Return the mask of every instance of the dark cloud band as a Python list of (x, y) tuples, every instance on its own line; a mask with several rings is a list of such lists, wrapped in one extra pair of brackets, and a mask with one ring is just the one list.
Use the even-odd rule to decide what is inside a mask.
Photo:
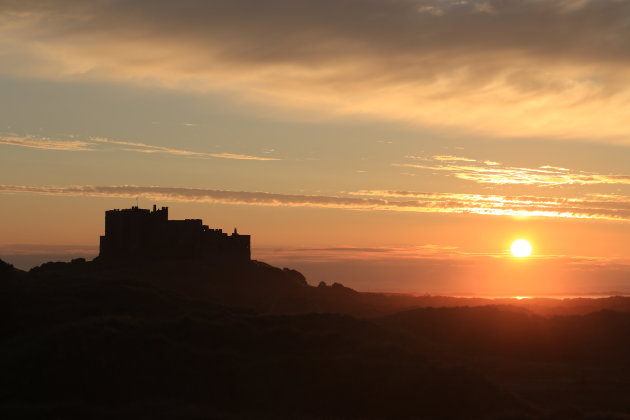
[[(630, 221), (630, 205), (624, 197), (614, 198), (577, 199), (539, 198), (470, 195), (442, 193), (413, 193), (413, 199), (395, 199), (389, 198), (392, 194), (374, 192), (367, 191), (354, 193), (365, 197), (278, 194), (265, 192), (255, 192), (163, 187), (153, 186), (148, 187), (136, 186), (82, 186), (48, 187), (7, 185), (0, 185), (0, 193), (23, 193), (57, 195), (107, 197), (145, 197), (165, 201), (200, 202), (247, 205), (327, 208), (361, 210), (377, 210), (428, 213), (446, 213), (492, 215), (497, 216), (523, 216), (565, 218), (576, 218), (598, 220)], [(403, 195), (400, 191), (397, 196)]]
[(17, 0), (0, 2), (0, 73), (51, 78), (156, 82), (160, 86), (207, 91), (219, 89), (268, 106), (316, 109), (322, 114), (357, 114), (407, 120), (426, 125), (449, 125), (501, 136), (543, 135), (558, 138), (575, 137), (628, 144), (627, 116), (630, 112), (630, 77), (628, 73), (630, 34), (630, 1), (560, 0), (345, 0), (257, 0), (173, 1), (159, 0), (39, 1)]

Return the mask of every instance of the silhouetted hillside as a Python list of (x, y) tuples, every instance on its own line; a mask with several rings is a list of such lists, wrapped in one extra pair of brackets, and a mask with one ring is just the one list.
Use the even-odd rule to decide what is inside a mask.
[(433, 348), (433, 358), (459, 363), (481, 372), (537, 406), (548, 407), (574, 407), (573, 413), (565, 418), (580, 418), (582, 411), (617, 412), (617, 416), (596, 418), (630, 418), (630, 401), (627, 394), (630, 389), (630, 362), (627, 357), (630, 347), (630, 313), (605, 310), (585, 315), (543, 317), (514, 307), (504, 306), (490, 306), (470, 308), (425, 308), (408, 311), (379, 319), (377, 324), (414, 338), (420, 345)]
[(9, 279), (13, 277), (19, 270), (15, 269), (13, 265), (7, 263), (1, 260), (0, 261), (0, 280)]
[[(418, 418), (429, 414), (433, 418), (479, 418), (493, 413), (530, 411), (524, 403), (471, 370), (428, 361), (407, 337), (369, 321), (355, 319), (345, 315), (319, 314), (292, 316), (259, 316), (252, 312), (222, 307), (165, 290), (144, 281), (108, 278), (88, 279), (76, 272), (76, 276), (64, 277), (51, 265), (33, 271), (27, 280), (4, 282), (3, 305), (11, 315), (2, 322), (2, 342), (0, 346), (0, 411), (4, 418), (217, 418)], [(293, 273), (264, 266), (263, 273), (297, 288), (303, 287), (303, 280)]]
[(378, 323), (399, 331), (403, 331), (430, 342), (439, 342), (441, 347), (463, 355), (474, 356), (508, 357), (518, 359), (533, 361), (565, 362), (570, 361), (607, 363), (611, 360), (617, 360), (621, 364), (630, 366), (630, 361), (623, 360), (622, 356), (630, 349), (630, 314), (605, 310), (581, 316), (561, 316), (545, 317), (533, 314), (518, 308), (506, 306), (487, 306), (470, 308), (427, 308), (415, 309), (379, 319)]
[[(436, 307), (468, 302), (477, 305), (486, 301), (439, 297), (418, 297), (358, 293), (339, 284), (310, 286), (299, 272), (258, 263), (204, 265), (181, 260), (149, 265), (90, 263), (80, 259), (67, 263), (48, 263), (25, 273), (2, 267), (7, 274), (0, 284), (0, 304), (6, 315), (0, 319), (0, 417), (5, 418), (189, 419), (226, 418), (355, 419), (630, 419), (630, 363), (626, 360), (630, 347), (630, 313), (601, 311), (584, 315), (548, 316), (533, 312), (520, 304), (467, 307)], [(435, 308), (416, 308), (430, 302)]]
[(400, 294), (360, 293), (333, 281), (331, 286), (321, 283), (316, 287), (308, 285), (303, 275), (295, 270), (278, 268), (258, 261), (248, 261), (237, 264), (227, 263), (206, 264), (195, 260), (164, 261), (145, 263), (109, 263), (101, 261), (87, 262), (81, 258), (70, 263), (50, 262), (30, 270), (29, 277), (36, 278), (108, 279), (146, 282), (160, 288), (214, 303), (228, 306), (251, 308), (262, 314), (333, 313), (341, 313), (370, 318), (382, 316), (420, 307), (446, 307), (508, 305), (544, 315), (561, 315), (584, 314), (605, 309), (630, 312), (630, 298), (621, 296), (596, 299), (561, 299), (539, 298), (517, 300), (511, 299), (466, 298), (443, 296), (416, 296)]

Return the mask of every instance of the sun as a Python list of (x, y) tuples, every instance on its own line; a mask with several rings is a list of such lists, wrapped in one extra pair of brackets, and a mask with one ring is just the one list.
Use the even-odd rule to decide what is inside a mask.
[(519, 258), (526, 257), (530, 256), (532, 251), (532, 247), (528, 240), (522, 239), (518, 239), (512, 243), (511, 250), (512, 255)]

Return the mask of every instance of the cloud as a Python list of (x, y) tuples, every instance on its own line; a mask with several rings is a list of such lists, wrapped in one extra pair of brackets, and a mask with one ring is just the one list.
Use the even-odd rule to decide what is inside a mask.
[(208, 157), (220, 158), (224, 159), (245, 160), (269, 161), (274, 161), (281, 160), (278, 158), (271, 158), (255, 156), (238, 154), (224, 153), (215, 153), (211, 154), (207, 153), (209, 154), (204, 154)]
[(627, 218), (630, 211), (630, 197), (621, 195), (592, 194), (582, 198), (565, 198), (524, 195), (519, 196), (445, 193), (429, 193), (409, 191), (373, 190), (364, 190), (350, 193), (351, 195), (360, 196), (399, 198), (413, 198), (421, 200), (426, 203), (449, 203), (454, 207), (465, 209), (476, 214), (511, 215), (562, 217), (580, 217), (589, 218), (601, 212), (611, 215), (615, 214), (623, 219)]
[(478, 2), (474, 3), (475, 10), (481, 13), (484, 13), (493, 14), (497, 12), (491, 2), (487, 1), (488, 2)]
[(464, 162), (476, 162), (476, 160), (474, 159), (449, 155), (436, 155), (438, 156), (433, 156), (433, 159), (439, 161), (455, 162), (459, 161)]
[(69, 151), (85, 151), (92, 150), (91, 148), (92, 144), (90, 142), (75, 140), (54, 140), (46, 137), (24, 136), (0, 136), (0, 144), (39, 149)]
[(571, 171), (570, 169), (546, 165), (535, 168), (528, 168), (504, 166), (497, 162), (485, 161), (480, 165), (469, 163), (462, 164), (457, 162), (477, 162), (473, 159), (461, 158), (450, 156), (435, 156), (431, 158), (426, 158), (411, 156), (406, 157), (412, 159), (426, 161), (426, 164), (410, 163), (395, 163), (394, 166), (409, 168), (426, 169), (451, 173), (457, 178), (483, 184), (516, 184), (540, 186), (579, 185), (613, 184), (620, 185), (630, 185), (630, 175), (622, 174), (604, 174), (582, 171)]
[(428, 245), (405, 247), (358, 247), (348, 246), (317, 248), (265, 248), (257, 249), (257, 255), (269, 259), (274, 259), (312, 261), (353, 260), (370, 260), (421, 259), (449, 259), (455, 256), (470, 255), (457, 252), (457, 247), (444, 245), (426, 244)]
[(86, 2), (77, 0), (11, 0), (0, 3), (0, 73), (17, 77), (33, 77), (64, 80), (113, 81), (166, 87), (200, 92), (223, 91), (257, 103), (331, 115), (359, 115), (442, 127), (446, 126), (498, 136), (573, 138), (629, 144), (630, 77), (628, 73), (630, 34), (630, 1), (504, 0), (466, 1), (434, 0), (265, 0), (217, 0), (212, 2), (151, 0)]
[(192, 151), (152, 145), (136, 142), (123, 141), (97, 137), (90, 137), (85, 140), (55, 140), (45, 137), (29, 136), (0, 136), (0, 144), (48, 150), (77, 151), (90, 151), (103, 150), (102, 146), (105, 145), (115, 146), (113, 150), (120, 150), (130, 152), (144, 153), (163, 154), (179, 156), (201, 158), (214, 158), (240, 160), (273, 161), (281, 159), (276, 158), (228, 153), (208, 153)]
[[(0, 185), (0, 193), (29, 193), (34, 194), (101, 197), (144, 197), (162, 201), (199, 202), (245, 205), (325, 208), (373, 211), (403, 211), (408, 212), (470, 214), (501, 216), (523, 216), (590, 219), (597, 220), (630, 221), (630, 201), (628, 197), (612, 195), (581, 199), (568, 199), (537, 197), (519, 197), (472, 195), (444, 193), (429, 193), (398, 191), (358, 191), (345, 196), (299, 195), (271, 193), (149, 186), (78, 186), (50, 187), (7, 185)], [(390, 199), (393, 197), (403, 197), (407, 199)]]
[(227, 153), (207, 153), (176, 149), (161, 146), (149, 145), (144, 143), (120, 141), (104, 138), (93, 138), (91, 140), (98, 143), (104, 143), (124, 146), (128, 146), (121, 150), (143, 153), (153, 153), (202, 158), (215, 158), (241, 160), (273, 161), (281, 159), (276, 158)]

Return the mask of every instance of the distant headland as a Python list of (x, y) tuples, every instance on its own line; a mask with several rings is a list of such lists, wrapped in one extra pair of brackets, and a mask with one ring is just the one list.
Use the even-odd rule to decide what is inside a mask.
[(105, 235), (100, 237), (100, 247), (98, 259), (111, 261), (120, 260), (155, 260), (190, 259), (213, 262), (218, 261), (230, 261), (239, 262), (251, 260), (250, 243), (251, 239), (250, 235), (241, 235), (235, 230), (230, 236), (219, 229), (213, 229), (203, 224), (202, 219), (168, 220), (168, 207), (157, 208), (154, 204), (152, 210), (144, 209), (134, 206), (128, 209), (113, 209), (105, 212)]

